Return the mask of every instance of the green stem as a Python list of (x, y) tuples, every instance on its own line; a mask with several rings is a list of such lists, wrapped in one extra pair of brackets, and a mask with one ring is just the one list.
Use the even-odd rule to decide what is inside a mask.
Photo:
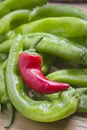
[(31, 46), (29, 49), (30, 50), (35, 50), (35, 49), (37, 45), (43, 38), (44, 37), (39, 37)]

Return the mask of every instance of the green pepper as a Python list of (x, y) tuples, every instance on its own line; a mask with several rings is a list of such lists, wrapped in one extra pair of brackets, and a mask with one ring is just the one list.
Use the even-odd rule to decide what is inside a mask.
[[(87, 111), (87, 88), (78, 88), (74, 90), (78, 93), (79, 93), (80, 97), (79, 95), (79, 102), (77, 107), (76, 112), (82, 113), (86, 113)], [(59, 98), (60, 94), (61, 93), (47, 94), (43, 94), (45, 95), (40, 94), (35, 91), (31, 91), (30, 93), (32, 93), (32, 97), (35, 99), (40, 100), (47, 100), (52, 101)]]
[(82, 113), (87, 113), (87, 94), (83, 94), (80, 98), (80, 103), (78, 107), (77, 108), (77, 112)]
[(8, 54), (6, 53), (2, 54), (4, 53), (0, 53), (0, 66), (1, 66), (3, 62), (7, 59)]
[(66, 82), (70, 84), (79, 87), (77, 86), (87, 87), (87, 69), (79, 68), (72, 68), (74, 69), (70, 68), (72, 69), (64, 69), (53, 72), (47, 75), (47, 79), (48, 78), (55, 81)]
[(6, 63), (8, 61), (5, 61), (0, 67), (0, 102), (4, 104), (8, 102), (8, 98), (6, 90), (5, 78), (5, 74), (3, 73), (5, 73)]
[(87, 88), (79, 88), (78, 87), (77, 92), (81, 93), (80, 100), (80, 102), (78, 106), (76, 111), (80, 113), (87, 113)]
[[(68, 39), (63, 37), (57, 36), (51, 34), (43, 33), (33, 33), (29, 34), (23, 35), (23, 40), (22, 40), (24, 44), (24, 49), (28, 49), (31, 45), (33, 41), (34, 42), (40, 34), (40, 36), (43, 36), (43, 40), (37, 45), (36, 50), (40, 52), (46, 53), (57, 56), (58, 57), (63, 58), (67, 60), (71, 61), (78, 64), (87, 65), (87, 59), (86, 61), (87, 57), (86, 59), (87, 55), (87, 48), (84, 46), (80, 44), (75, 44), (77, 43), (72, 42)], [(0, 51), (1, 53), (6, 52), (8, 52), (11, 45), (13, 43), (15, 43), (11, 41), (13, 40), (8, 41), (10, 40), (3, 42), (5, 43), (0, 44)], [(20, 37), (22, 35), (19, 35), (19, 39)]]
[(7, 59), (6, 61), (4, 61), (2, 65), (0, 67), (0, 103), (3, 105), (5, 105), (10, 113), (9, 121), (7, 126), (6, 127), (6, 128), (10, 127), (13, 121), (14, 117), (14, 110), (13, 106), (10, 101), (7, 93), (6, 84), (6, 83), (5, 79), (6, 81), (5, 76), (5, 71), (7, 63)]
[(6, 0), (0, 3), (0, 17), (2, 17), (7, 14), (11, 12), (12, 11), (20, 9), (31, 9), (37, 6), (40, 6), (47, 3), (47, 0), (32, 0), (34, 1), (30, 0), (24, 0), (26, 1), (22, 0)]
[(14, 11), (6, 15), (0, 19), (0, 34), (3, 34), (9, 31), (9, 30), (14, 28), (24, 23), (27, 23), (29, 21), (29, 17), (30, 11), (28, 10), (16, 10), (18, 11)]
[(42, 57), (42, 68), (41, 69), (44, 75), (48, 74), (47, 73), (50, 69), (51, 65), (55, 62), (56, 58), (56, 57), (47, 53), (43, 53), (39, 52), (38, 54)]
[(9, 37), (13, 37), (18, 34), (20, 33), (21, 34), (31, 33), (40, 32), (45, 32), (53, 34), (59, 36), (68, 37), (68, 38), (87, 36), (87, 21), (80, 18), (73, 17), (69, 18), (71, 17), (61, 17), (57, 18), (54, 17), (50, 18), (46, 18), (34, 21), (35, 22), (32, 22), (22, 25), (7, 33), (8, 38)]
[(77, 17), (87, 20), (87, 12), (77, 8), (64, 5), (65, 6), (62, 6), (58, 5), (60, 6), (52, 5), (45, 5), (43, 6), (32, 9), (34, 10), (30, 13), (30, 18), (29, 16), (30, 21), (35, 21), (35, 20), (49, 17), (61, 17), (66, 16), (73, 17)]
[(62, 119), (74, 113), (76, 110), (78, 102), (78, 95), (79, 94), (75, 93), (75, 89), (73, 88), (68, 89), (68, 90), (61, 93), (59, 98), (51, 102), (47, 100), (41, 101), (36, 101), (30, 98), (26, 92), (26, 90), (24, 86), (23, 80), (22, 80), (18, 70), (18, 65), (17, 67), (18, 62), (18, 58), (19, 54), (23, 51), (23, 43), (20, 41), (18, 40), (14, 43), (16, 44), (12, 44), (9, 55), (8, 60), (7, 66), (6, 69), (6, 79), (8, 94), (10, 99), (12, 103), (19, 112), (26, 117), (33, 120), (43, 122), (51, 122)]

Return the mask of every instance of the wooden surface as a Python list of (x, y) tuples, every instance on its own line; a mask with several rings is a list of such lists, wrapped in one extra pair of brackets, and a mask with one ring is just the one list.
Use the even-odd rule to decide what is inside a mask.
[(83, 3), (83, 2), (87, 3), (87, 0), (48, 0), (51, 2), (55, 2), (68, 3)]
[[(16, 115), (15, 120), (11, 127), (10, 126), (9, 130), (87, 130), (87, 115), (83, 116), (85, 115), (81, 115), (75, 114), (71, 116), (70, 117), (60, 121), (58, 121), (54, 123), (41, 123), (35, 122), (25, 118), (17, 112), (16, 111)], [(6, 124), (8, 120), (8, 117), (9, 113), (5, 110), (4, 112), (0, 114), (0, 130), (7, 130), (4, 127)], [(73, 5), (75, 4), (71, 5), (69, 3), (69, 6), (74, 6), (80, 8), (84, 10), (87, 10), (87, 4), (77, 4)]]

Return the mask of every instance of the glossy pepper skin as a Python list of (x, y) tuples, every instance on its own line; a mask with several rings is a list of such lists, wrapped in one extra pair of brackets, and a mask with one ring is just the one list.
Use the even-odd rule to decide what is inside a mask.
[(45, 77), (42, 72), (41, 67), (41, 56), (36, 54), (35, 55), (35, 50), (32, 49), (35, 48), (38, 43), (39, 42), (43, 39), (42, 38), (41, 36), (31, 47), (29, 50), (31, 51), (27, 52), (29, 51), (22, 52), (19, 56), (18, 61), (18, 67), (21, 75), (26, 84), (31, 88), (43, 94), (48, 94), (58, 92), (63, 91), (69, 88), (71, 86), (68, 84), (61, 83), (55, 82), (53, 82), (49, 80), (46, 78)]
[(13, 37), (14, 36), (19, 33), (22, 34), (32, 33), (37, 32), (43, 32), (50, 33), (55, 35), (69, 38), (78, 37), (87, 36), (87, 21), (80, 18), (72, 17), (60, 17), (56, 18), (58, 17), (54, 18), (56, 17), (52, 17), (50, 18), (45, 18), (31, 22), (23, 25), (16, 28), (12, 31), (10, 32), (11, 36), (13, 33)]
[[(80, 69), (73, 68), (75, 69), (64, 69), (56, 71), (47, 75), (47, 78), (52, 80), (55, 81), (66, 82), (77, 87), (80, 86), (83, 88), (78, 88), (77, 91), (79, 91), (80, 93), (84, 92), (83, 93), (80, 97), (80, 102), (78, 106), (76, 111), (80, 113), (86, 113), (87, 111), (87, 89), (86, 91), (87, 88), (87, 69), (79, 68)], [(85, 86), (86, 88), (84, 88)]]
[[(76, 112), (81, 113), (87, 113), (87, 88), (79, 88), (75, 89), (75, 90), (79, 96), (79, 101), (77, 107)], [(52, 101), (56, 99), (58, 99), (58, 98), (60, 95), (60, 93), (48, 94), (43, 95), (38, 93), (35, 91), (33, 91), (33, 97), (38, 100), (41, 100), (39, 99), (43, 100), (47, 100)]]
[(11, 12), (12, 11), (20, 9), (31, 9), (37, 7), (35, 6), (40, 6), (47, 3), (47, 0), (32, 0), (34, 1), (30, 0), (24, 0), (26, 1), (22, 0), (6, 0), (0, 3), (0, 17), (2, 17), (7, 14)]
[[(74, 40), (58, 36), (52, 35), (54, 34), (45, 33), (39, 32), (41, 33), (33, 33), (21, 35), (23, 36), (22, 42), (23, 42), (24, 49), (26, 49), (30, 48), (30, 47), (34, 41), (38, 39), (36, 38), (40, 36), (40, 34), (43, 38), (43, 40), (39, 43), (40, 44), (36, 46), (36, 50), (39, 52), (48, 53), (55, 56), (62, 58), (77, 64), (80, 65), (87, 65), (87, 50), (86, 46), (83, 45), (86, 44), (86, 41), (82, 40), (82, 43), (80, 44), (77, 43), (76, 40)], [(9, 50), (12, 44), (17, 39), (15, 38), (16, 39), (11, 39), (6, 41), (1, 44), (0, 45), (0, 53), (10, 52), (9, 51)]]
[(70, 69), (64, 69), (53, 72), (47, 75), (47, 78), (52, 80), (55, 81), (66, 82), (70, 84), (79, 87), (77, 86), (87, 87), (87, 69), (81, 68), (74, 68)]
[(68, 6), (64, 6), (58, 5), (60, 6), (56, 5), (58, 6), (54, 5), (43, 5), (45, 6), (38, 7), (33, 9), (33, 10), (30, 14), (29, 20), (32, 21), (33, 21), (44, 18), (51, 17), (61, 17), (65, 16), (66, 18), (66, 16), (71, 17), (76, 17), (81, 18), (87, 20), (87, 12), (77, 8)]
[(3, 34), (7, 32), (13, 28), (17, 27), (18, 26), (28, 22), (29, 21), (29, 17), (30, 11), (28, 10), (18, 10), (14, 11), (6, 15), (0, 19), (0, 26), (1, 30), (0, 28), (0, 34)]
[(78, 98), (74, 88), (71, 88), (66, 91), (62, 92), (61, 93), (59, 97), (53, 101), (46, 100), (42, 101), (40, 100), (36, 101), (30, 98), (27, 93), (25, 89), (24, 83), (18, 72), (18, 66), (17, 68), (18, 63), (18, 59), (19, 55), (23, 50), (23, 46), (22, 42), (18, 41), (16, 41), (11, 47), (8, 59), (8, 61), (6, 69), (6, 78), (7, 88), (9, 96), (10, 99), (12, 103), (19, 112), (26, 117), (32, 120), (42, 122), (53, 122), (64, 118), (74, 113), (75, 113), (77, 106), (78, 102)]

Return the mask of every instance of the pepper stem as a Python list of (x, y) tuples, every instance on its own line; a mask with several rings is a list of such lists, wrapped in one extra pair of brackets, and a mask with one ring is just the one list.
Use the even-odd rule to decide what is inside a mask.
[(37, 45), (43, 38), (44, 37), (39, 37), (31, 46), (29, 50), (35, 50), (35, 49)]

